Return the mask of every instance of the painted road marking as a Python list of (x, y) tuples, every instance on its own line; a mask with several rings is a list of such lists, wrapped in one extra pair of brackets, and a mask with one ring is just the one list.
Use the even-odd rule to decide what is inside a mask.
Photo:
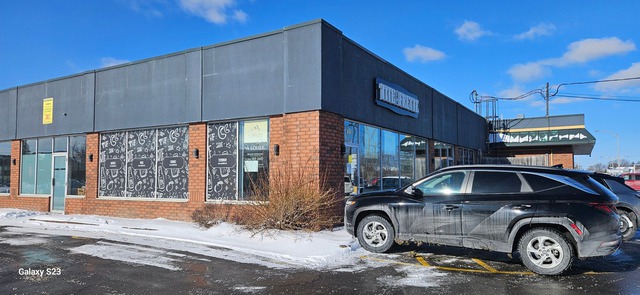
[(432, 266), (422, 257), (420, 256), (417, 256), (416, 259), (420, 264), (426, 267)]
[(495, 273), (499, 272), (498, 271), (481, 260), (476, 258), (472, 258), (472, 261), (476, 262), (478, 264), (490, 272)]
[(464, 272), (472, 273), (495, 274), (520, 275), (534, 275), (534, 273), (529, 271), (500, 271), (493, 268), (485, 263), (479, 259), (471, 259), (485, 269), (479, 269), (465, 268), (442, 266), (432, 265), (423, 257), (419, 255), (414, 255), (416, 260), (418, 264), (397, 261), (366, 256), (360, 256), (361, 259), (365, 260), (369, 260), (386, 263), (406, 266), (425, 267), (432, 268), (445, 271)]

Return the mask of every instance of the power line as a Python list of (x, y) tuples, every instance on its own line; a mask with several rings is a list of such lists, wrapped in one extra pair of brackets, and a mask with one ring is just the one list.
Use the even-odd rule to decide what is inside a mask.
[(631, 77), (623, 78), (611, 79), (597, 80), (591, 81), (575, 82), (565, 83), (561, 83), (557, 85), (556, 92), (552, 95), (550, 96), (554, 96), (558, 93), (561, 86), (575, 85), (590, 84), (600, 83), (617, 82), (633, 80), (640, 80), (640, 76), (636, 77)]
[(640, 99), (632, 99), (612, 98), (607, 98), (591, 96), (579, 95), (564, 95), (560, 94), (562, 95), (557, 95), (554, 97), (574, 98), (587, 99), (591, 100), (610, 101), (633, 102), (640, 102)]

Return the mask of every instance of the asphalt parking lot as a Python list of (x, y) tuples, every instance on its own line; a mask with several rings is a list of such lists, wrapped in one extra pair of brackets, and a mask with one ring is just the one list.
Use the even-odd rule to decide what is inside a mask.
[[(316, 270), (295, 268), (272, 268), (255, 264), (199, 255), (185, 251), (167, 252), (155, 247), (134, 245), (100, 239), (34, 234), (17, 234), (0, 230), (0, 294), (388, 294), (640, 294), (640, 239), (636, 237), (611, 256), (580, 261), (565, 275), (554, 277), (539, 276), (530, 272), (515, 259), (502, 254), (449, 247), (419, 246), (404, 246), (389, 254), (363, 254), (355, 265), (345, 269)], [(79, 250), (105, 246), (119, 252), (130, 252), (128, 262), (109, 259), (108, 253), (97, 255), (86, 255)], [(20, 240), (31, 242), (20, 244)], [(14, 239), (8, 244), (7, 239)]]

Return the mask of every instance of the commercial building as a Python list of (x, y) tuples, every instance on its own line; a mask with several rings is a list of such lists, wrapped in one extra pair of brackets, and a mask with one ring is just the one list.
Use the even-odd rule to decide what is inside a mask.
[(549, 166), (561, 165), (565, 168), (574, 168), (574, 155), (590, 155), (596, 143), (596, 139), (585, 127), (584, 115), (570, 115), (524, 118), (498, 120), (494, 121), (490, 134), (489, 157), (516, 158), (526, 161), (520, 164)]
[(487, 131), (485, 119), (360, 46), (322, 19), (261, 35), (82, 73), (0, 91), (0, 183), (0, 206), (72, 214), (94, 214), (129, 217), (190, 220), (191, 212), (206, 203), (242, 205), (251, 195), (250, 182), (262, 176), (284, 171), (286, 167), (311, 167), (318, 174), (328, 175), (329, 185), (342, 189), (347, 179), (353, 189), (398, 187), (405, 179), (416, 179), (444, 166), (477, 162), (486, 145)]

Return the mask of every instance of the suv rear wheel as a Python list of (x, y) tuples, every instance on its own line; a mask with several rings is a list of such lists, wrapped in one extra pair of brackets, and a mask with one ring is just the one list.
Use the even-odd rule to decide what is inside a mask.
[(561, 274), (568, 269), (571, 265), (573, 257), (573, 250), (571, 245), (567, 239), (559, 232), (550, 228), (535, 228), (525, 233), (520, 240), (518, 247), (523, 264), (532, 271), (538, 274), (547, 275), (557, 275)]
[(376, 253), (380, 253), (387, 252), (394, 244), (394, 239), (395, 235), (393, 227), (388, 220), (378, 215), (370, 215), (362, 219), (357, 228), (357, 237), (360, 244), (365, 250)]
[(621, 231), (624, 241), (628, 241), (632, 239), (635, 235), (638, 227), (636, 222), (637, 218), (635, 213), (624, 210), (618, 210), (621, 217)]

